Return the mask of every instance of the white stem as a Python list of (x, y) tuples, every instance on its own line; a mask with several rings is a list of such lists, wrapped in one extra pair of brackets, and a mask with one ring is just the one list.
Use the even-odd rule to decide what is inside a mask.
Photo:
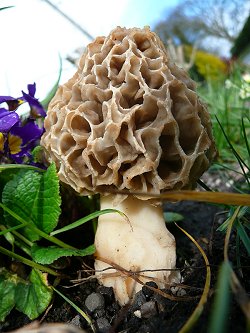
[[(110, 195), (101, 198), (101, 209), (113, 208), (121, 211), (126, 214), (129, 219), (130, 223), (118, 213), (105, 214), (99, 217), (97, 230), (95, 238), (96, 254), (100, 259), (103, 258), (109, 262), (113, 263), (133, 272), (145, 270), (160, 270), (155, 272), (150, 271), (139, 273), (138, 278), (144, 282), (155, 280), (159, 288), (163, 288), (174, 282), (178, 282), (179, 273), (166, 270), (175, 268), (176, 260), (176, 250), (174, 237), (166, 228), (161, 206), (156, 206), (152, 205), (146, 201), (140, 200), (131, 195), (119, 204), (114, 206), (114, 197)], [(118, 272), (113, 269), (102, 272), (96, 272), (97, 277), (102, 284), (108, 287), (113, 287), (116, 298), (121, 305), (128, 303), (133, 297), (135, 293), (141, 289), (142, 285), (136, 282), (125, 274), (119, 272), (116, 276), (110, 277), (110, 273)], [(95, 269), (99, 271), (111, 266), (98, 259), (95, 262)]]

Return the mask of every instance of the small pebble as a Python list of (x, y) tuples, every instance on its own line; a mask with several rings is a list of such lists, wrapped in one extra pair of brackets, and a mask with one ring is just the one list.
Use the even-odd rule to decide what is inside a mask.
[[(168, 299), (161, 295), (157, 293), (154, 294), (153, 300), (156, 302), (157, 306), (157, 310), (159, 313), (162, 312), (167, 311), (165, 312), (171, 311), (172, 308), (176, 302)], [(168, 293), (169, 291), (170, 290), (166, 290), (162, 289), (162, 291)]]
[(158, 288), (157, 284), (155, 282), (151, 281), (147, 282), (146, 283), (142, 288), (142, 291), (145, 296), (147, 300), (153, 295), (154, 291), (147, 287), (148, 286), (152, 287), (156, 289)]
[(68, 323), (75, 326), (79, 328), (81, 328), (81, 322), (80, 318), (81, 319), (80, 315), (77, 315)]
[(141, 322), (141, 319), (136, 316), (132, 316), (130, 320), (127, 323), (126, 327), (128, 330), (129, 333), (131, 330), (131, 328), (135, 328), (140, 326)]
[(114, 300), (114, 295), (113, 288), (111, 287), (100, 286), (98, 289), (98, 292), (104, 296), (105, 300), (105, 304), (111, 304)]
[(104, 307), (105, 301), (103, 295), (102, 295), (99, 293), (92, 293), (86, 298), (85, 303), (85, 305), (87, 309), (90, 313), (94, 313), (93, 312)]
[(105, 316), (105, 309), (103, 308), (99, 308), (101, 309), (97, 309), (94, 314), (94, 318), (100, 318)]
[(178, 297), (186, 295), (186, 291), (182, 288), (175, 286), (177, 287), (171, 287), (170, 289), (173, 295), (180, 296)]
[(141, 292), (143, 291), (140, 291), (136, 293), (134, 300), (130, 308), (130, 311), (133, 312), (140, 309), (141, 305), (145, 303), (146, 302), (146, 298), (145, 295)]
[(144, 318), (149, 318), (157, 314), (157, 311), (156, 302), (152, 301), (151, 301), (144, 303), (141, 307), (140, 311), (141, 313), (141, 317)]
[(142, 325), (137, 332), (138, 333), (152, 333), (154, 332), (150, 326), (150, 325), (145, 323), (145, 324)]
[(98, 333), (108, 333), (111, 327), (110, 323), (109, 322), (106, 318), (102, 317), (96, 320), (96, 327), (98, 331)]
[(137, 318), (141, 318), (142, 317), (141, 312), (140, 310), (136, 310), (135, 312), (134, 310), (134, 314)]
[(112, 303), (114, 304), (109, 305), (105, 308), (107, 315), (111, 316), (112, 317), (118, 312), (120, 308), (118, 304), (116, 303)]

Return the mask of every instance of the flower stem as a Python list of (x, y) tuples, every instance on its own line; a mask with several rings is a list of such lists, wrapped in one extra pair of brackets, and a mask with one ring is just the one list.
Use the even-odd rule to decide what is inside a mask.
[(32, 247), (33, 243), (34, 242), (29, 241), (28, 239), (18, 232), (16, 231), (12, 231), (12, 232), (15, 236), (21, 240), (30, 247)]

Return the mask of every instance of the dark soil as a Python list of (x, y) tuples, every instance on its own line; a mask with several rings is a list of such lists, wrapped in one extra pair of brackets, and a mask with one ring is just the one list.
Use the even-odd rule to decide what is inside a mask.
[[(183, 278), (183, 285), (187, 286), (185, 298), (190, 297), (185, 301), (181, 300), (180, 296), (172, 294), (170, 290), (165, 291), (167, 295), (174, 296), (179, 300), (171, 300), (144, 286), (141, 292), (137, 294), (133, 303), (123, 308), (116, 303), (112, 290), (98, 285), (97, 281), (93, 279), (88, 280), (74, 287), (68, 279), (63, 280), (57, 288), (91, 317), (98, 333), (107, 332), (112, 333), (116, 332), (143, 333), (178, 332), (188, 319), (197, 305), (203, 290), (206, 276), (206, 269), (203, 258), (198, 250), (188, 237), (173, 224), (169, 224), (169, 228), (176, 238), (178, 259), (177, 264)], [(208, 301), (200, 318), (194, 327), (193, 332), (207, 332), (212, 308), (219, 266), (223, 260), (223, 250), (225, 234), (215, 229), (227, 218), (223, 207), (210, 204), (190, 202), (181, 202), (174, 204), (166, 203), (164, 209), (168, 212), (177, 212), (183, 215), (184, 219), (179, 223), (202, 247), (208, 257), (212, 274), (212, 282)], [(88, 332), (92, 331), (83, 317), (59, 296), (55, 295), (52, 305), (45, 314), (37, 319), (44, 323), (70, 323)], [(245, 318), (233, 295), (231, 294), (230, 313), (226, 324), (228, 332), (246, 332), (246, 325)], [(93, 266), (93, 258), (73, 258), (64, 269), (73, 279), (90, 276), (84, 270), (86, 264)], [(14, 310), (0, 326), (0, 332), (9, 332), (24, 326), (30, 322), (27, 317)], [(242, 247), (241, 265), (243, 265), (241, 283), (249, 293), (250, 289), (250, 283), (247, 278), (250, 272), (246, 256)], [(236, 252), (234, 234), (232, 234), (229, 251), (231, 262), (235, 265)], [(93, 241), (92, 231), (88, 228), (82, 232), (90, 235), (89, 242)], [(158, 288), (153, 282), (151, 286)]]

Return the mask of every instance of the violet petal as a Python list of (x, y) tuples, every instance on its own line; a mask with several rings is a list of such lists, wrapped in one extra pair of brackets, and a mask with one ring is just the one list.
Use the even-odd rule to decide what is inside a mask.
[[(4, 132), (4, 133), (9, 131), (13, 126), (19, 122), (19, 115), (15, 112), (11, 112), (7, 111), (4, 109), (0, 109), (0, 132)], [(3, 111), (4, 110), (6, 111)]]

